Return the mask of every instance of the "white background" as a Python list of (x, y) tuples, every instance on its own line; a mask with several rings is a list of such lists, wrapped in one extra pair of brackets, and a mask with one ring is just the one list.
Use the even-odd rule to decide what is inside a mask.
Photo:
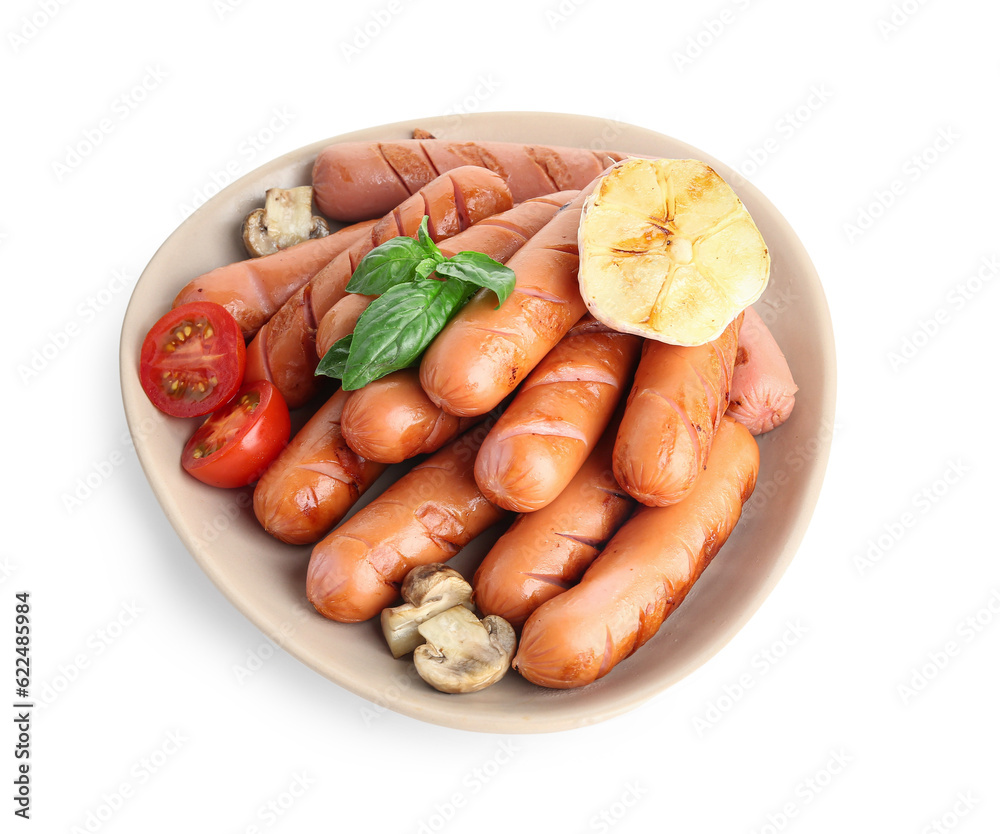
[[(871, 832), (998, 831), (996, 671), (1000, 636), (1000, 567), (991, 522), (997, 518), (994, 356), (998, 291), (998, 70), (996, 5), (984, 2), (729, 0), (707, 3), (539, 2), (287, 2), (188, 0), (168, 4), (13, 0), (4, 5), (0, 51), (5, 100), (0, 245), (4, 291), (13, 303), (2, 331), (5, 362), (4, 542), (0, 551), (0, 640), (7, 663), (0, 700), (12, 702), (14, 593), (31, 591), (33, 628), (32, 818), (4, 831), (500, 831)], [(813, 258), (828, 296), (837, 339), (838, 409), (830, 468), (812, 525), (790, 570), (746, 628), (707, 665), (645, 706), (591, 728), (549, 735), (502, 737), (440, 728), (369, 706), (273, 647), (204, 577), (161, 513), (128, 442), (118, 380), (118, 335), (132, 285), (158, 246), (229, 165), (242, 173), (297, 147), (356, 128), (431, 115), (492, 110), (562, 111), (622, 120), (686, 141), (745, 173), (787, 217)], [(1, 718), (2, 815), (12, 819), (15, 765), (12, 721)]]

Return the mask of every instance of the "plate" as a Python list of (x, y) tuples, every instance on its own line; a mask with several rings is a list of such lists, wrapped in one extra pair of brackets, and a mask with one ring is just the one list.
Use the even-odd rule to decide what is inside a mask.
[[(835, 402), (835, 355), (829, 310), (816, 272), (798, 237), (774, 206), (739, 174), (690, 145), (640, 127), (597, 117), (537, 112), (498, 112), (427, 118), (375, 127), (320, 141), (274, 160), (226, 187), (185, 220), (155, 253), (135, 286), (123, 322), (120, 349), (121, 388), (127, 421), (142, 468), (166, 516), (195, 560), (230, 602), (282, 648), (332, 682), (368, 700), (376, 710), (388, 709), (434, 724), (477, 732), (534, 733), (569, 730), (615, 717), (661, 693), (708, 661), (744, 626), (774, 588), (797, 551), (815, 507), (828, 460)], [(138, 349), (147, 330), (166, 311), (178, 290), (197, 274), (244, 257), (237, 227), (247, 212), (260, 204), (267, 187), (309, 184), (312, 160), (329, 142), (405, 138), (420, 126), (442, 139), (532, 142), (614, 150), (665, 157), (699, 158), (709, 163), (734, 187), (759, 226), (772, 255), (771, 281), (757, 307), (783, 349), (800, 388), (793, 414), (784, 425), (760, 438), (761, 466), (757, 489), (734, 533), (685, 600), (652, 640), (601, 680), (577, 690), (550, 690), (530, 684), (514, 672), (483, 692), (455, 696), (437, 692), (418, 679), (409, 660), (392, 659), (375, 621), (351, 625), (326, 620), (314, 611), (303, 593), (310, 546), (288, 546), (265, 534), (252, 514), (250, 489), (227, 491), (204, 486), (185, 475), (179, 464), (180, 450), (197, 422), (166, 418), (149, 403), (138, 382)], [(452, 563), (468, 571), (496, 537), (487, 535), (468, 546)]]

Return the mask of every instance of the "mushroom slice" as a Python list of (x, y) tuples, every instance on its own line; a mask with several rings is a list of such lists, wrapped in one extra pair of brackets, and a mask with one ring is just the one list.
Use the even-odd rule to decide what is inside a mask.
[(381, 616), (382, 629), (393, 656), (398, 658), (412, 651), (425, 641), (418, 632), (418, 626), (429, 619), (454, 607), (463, 605), (471, 610), (472, 587), (458, 571), (439, 563), (414, 567), (407, 575), (400, 590), (405, 603), (397, 607), (383, 609)]
[(516, 638), (512, 626), (500, 616), (490, 615), (481, 620), (465, 607), (457, 606), (428, 620), (418, 627), (418, 632), (428, 641), (414, 650), (414, 661), (417, 672), (426, 682), (439, 691), (450, 693), (467, 693), (481, 690), (500, 680), (509, 668), (516, 646)]
[(323, 237), (330, 233), (326, 219), (312, 214), (313, 190), (311, 186), (300, 186), (288, 189), (272, 188), (266, 192), (264, 208), (257, 209), (248, 214), (243, 225), (243, 240), (249, 254), (253, 257), (268, 255), (308, 239)]

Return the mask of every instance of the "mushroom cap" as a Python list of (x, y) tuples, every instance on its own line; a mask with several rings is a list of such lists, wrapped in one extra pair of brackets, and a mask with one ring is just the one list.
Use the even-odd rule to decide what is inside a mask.
[(464, 595), (467, 589), (471, 598), (471, 586), (459, 571), (442, 563), (432, 563), (415, 567), (408, 572), (401, 586), (401, 595), (406, 602), (417, 606), (434, 601), (435, 598), (449, 594), (460, 596)]
[(500, 616), (491, 615), (481, 620), (472, 612), (459, 605), (426, 621), (417, 628), (427, 642), (414, 649), (414, 662), (417, 672), (428, 684), (442, 692), (453, 693), (467, 693), (481, 690), (500, 680), (508, 670), (516, 648), (516, 637), (512, 626)]
[(276, 242), (268, 235), (265, 210), (261, 207), (250, 212), (244, 220), (242, 232), (243, 241), (247, 251), (252, 257), (259, 257), (277, 252), (278, 248)]

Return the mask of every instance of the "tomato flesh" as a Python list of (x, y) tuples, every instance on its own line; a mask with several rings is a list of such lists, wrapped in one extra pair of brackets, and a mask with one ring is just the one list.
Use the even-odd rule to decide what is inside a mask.
[(248, 390), (235, 398), (230, 407), (220, 410), (209, 428), (199, 439), (192, 450), (192, 456), (196, 459), (204, 458), (219, 451), (234, 440), (248, 420), (252, 418), (254, 411), (260, 406), (260, 393), (256, 390)]
[(211, 302), (194, 302), (173, 308), (152, 326), (143, 343), (140, 356), (140, 382), (149, 399), (159, 410), (176, 417), (202, 416), (211, 412), (230, 399), (242, 384), (246, 362), (246, 351), (244, 337), (234, 317), (221, 305)]
[(267, 380), (258, 380), (243, 386), (231, 400), (210, 415), (195, 432), (184, 447), (181, 460), (183, 468), (192, 476), (209, 485), (226, 488), (245, 486), (256, 481), (289, 441), (291, 428), (288, 408), (279, 391)]

